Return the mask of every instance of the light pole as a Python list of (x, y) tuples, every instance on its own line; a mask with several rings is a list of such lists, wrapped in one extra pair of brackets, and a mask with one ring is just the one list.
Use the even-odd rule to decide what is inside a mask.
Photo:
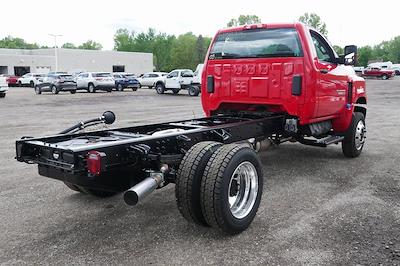
[(54, 37), (54, 43), (55, 59), (55, 72), (59, 71), (58, 70), (58, 60), (57, 45), (57, 37), (61, 37), (63, 35), (57, 34), (48, 34), (53, 37)]

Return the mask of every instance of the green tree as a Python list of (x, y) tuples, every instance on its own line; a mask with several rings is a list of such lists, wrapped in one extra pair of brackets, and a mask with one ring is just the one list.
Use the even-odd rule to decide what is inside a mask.
[(64, 43), (61, 47), (61, 48), (70, 49), (77, 49), (77, 47), (72, 43), (66, 42), (68, 43)]
[(156, 37), (153, 45), (152, 52), (154, 56), (154, 65), (157, 70), (162, 71), (168, 71), (172, 70), (173, 66), (171, 64), (171, 52), (173, 45), (176, 40), (176, 37), (172, 35), (168, 35), (164, 33), (159, 33)]
[(171, 54), (171, 58), (172, 68), (188, 68), (193, 69), (197, 66), (198, 58), (196, 52), (196, 45), (197, 37), (190, 32), (180, 35), (173, 44)]
[(360, 47), (358, 50), (358, 60), (357, 65), (360, 66), (367, 66), (369, 61), (373, 58), (374, 54), (374, 51), (372, 47), (370, 46), (363, 46), (365, 47)]
[(336, 45), (333, 45), (333, 49), (335, 50), (338, 55), (342, 55), (344, 53), (344, 49), (340, 46)]
[(89, 40), (85, 42), (78, 46), (78, 49), (91, 50), (100, 50), (102, 49), (102, 45), (101, 44), (96, 42), (92, 40)]
[(390, 41), (389, 48), (389, 53), (390, 61), (394, 62), (395, 63), (400, 63), (400, 36), (398, 36), (396, 37)]
[(11, 36), (8, 36), (0, 40), (0, 48), (19, 49), (37, 49), (41, 47), (36, 43), (27, 43), (24, 39), (20, 38), (15, 38)]
[(230, 27), (242, 25), (247, 25), (252, 24), (261, 23), (261, 19), (257, 16), (255, 15), (241, 15), (237, 18), (233, 18), (227, 23), (227, 27)]
[(305, 24), (314, 28), (324, 35), (327, 36), (328, 34), (326, 23), (324, 23), (318, 15), (314, 13), (305, 13), (305, 14), (299, 17), (299, 21)]
[(114, 36), (114, 50), (121, 51), (133, 51), (134, 47), (134, 39), (135, 35), (134, 31), (130, 32), (126, 29), (118, 29)]

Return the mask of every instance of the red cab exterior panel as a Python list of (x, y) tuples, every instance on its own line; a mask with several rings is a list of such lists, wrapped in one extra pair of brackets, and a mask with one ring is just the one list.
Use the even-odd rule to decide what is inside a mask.
[[(356, 102), (366, 103), (365, 80), (356, 75), (352, 67), (335, 63), (338, 57), (324, 37), (312, 29), (300, 23), (291, 24), (264, 24), (245, 26), (221, 30), (214, 37), (206, 58), (202, 79), (202, 105), (207, 116), (232, 110), (252, 110), (282, 113), (298, 118), (300, 126), (322, 121), (331, 120), (335, 132), (342, 132), (347, 129), (351, 121)], [(265, 50), (266, 56), (257, 54), (264, 43), (271, 47), (269, 38), (277, 42), (272, 52)], [(217, 53), (223, 49), (238, 52), (244, 55), (237, 59), (235, 53)], [(230, 43), (231, 40), (244, 41), (239, 45)], [(261, 35), (263, 31), (268, 33), (258, 38), (257, 34)], [(251, 55), (248, 50), (258, 51)]]

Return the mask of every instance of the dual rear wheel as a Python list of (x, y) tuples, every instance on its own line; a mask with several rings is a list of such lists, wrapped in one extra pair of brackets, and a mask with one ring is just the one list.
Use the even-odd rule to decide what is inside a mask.
[(185, 155), (179, 167), (176, 182), (176, 196), (178, 208), (185, 219), (200, 225), (211, 226), (229, 234), (236, 234), (241, 232), (249, 227), (255, 216), (259, 206), (262, 194), (263, 182), (263, 177), (261, 164), (254, 150), (245, 145), (235, 144), (224, 145), (216, 142), (202, 142), (193, 146)]

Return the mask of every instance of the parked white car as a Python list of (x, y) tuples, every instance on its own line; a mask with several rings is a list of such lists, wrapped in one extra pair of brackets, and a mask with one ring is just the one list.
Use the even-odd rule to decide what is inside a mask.
[(86, 89), (88, 92), (93, 93), (97, 91), (95, 90), (104, 90), (108, 92), (111, 92), (114, 87), (115, 89), (115, 81), (111, 73), (107, 72), (85, 72), (80, 74), (76, 77), (77, 89)]
[(168, 73), (164, 72), (150, 72), (146, 73), (142, 76), (136, 79), (139, 81), (141, 87), (144, 86), (146, 86), (150, 88), (150, 89), (154, 87), (157, 82), (157, 81), (164, 80), (164, 77), (168, 75)]
[(28, 73), (22, 76), (23, 77), (18, 78), (17, 83), (20, 86), (26, 86), (28, 85), (33, 88), (34, 86), (35, 85), (39, 83), (41, 79), (45, 78), (45, 74), (37, 73)]
[(0, 77), (0, 98), (4, 98), (6, 95), (7, 90), (8, 92), (8, 88), (7, 77)]
[(163, 77), (163, 80), (156, 81), (156, 90), (158, 94), (164, 94), (165, 91), (171, 90), (174, 94), (178, 94), (180, 90), (188, 90), (188, 94), (191, 96), (198, 96), (200, 92), (200, 84), (194, 82), (194, 74), (192, 70), (188, 69), (177, 69), (170, 72), (167, 76)]

